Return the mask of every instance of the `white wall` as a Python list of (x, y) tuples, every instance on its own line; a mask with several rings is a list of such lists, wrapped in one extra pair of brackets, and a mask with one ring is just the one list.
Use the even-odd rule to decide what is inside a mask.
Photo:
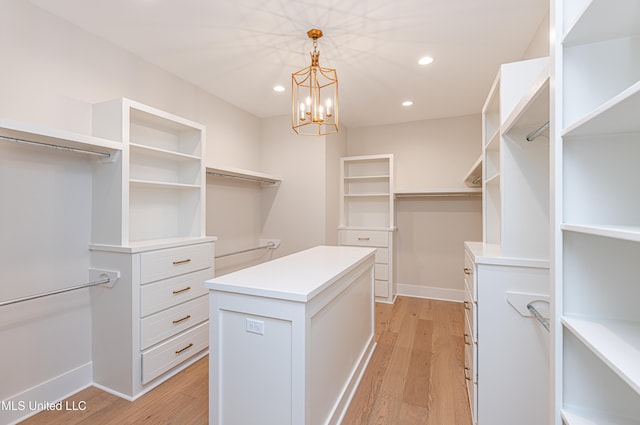
[(326, 137), (310, 137), (298, 135), (291, 129), (289, 116), (282, 116), (261, 120), (261, 164), (264, 172), (283, 178), (280, 187), (263, 191), (262, 206), (263, 238), (281, 239), (281, 245), (274, 254), (274, 259), (291, 253), (325, 243), (326, 223), (327, 212), (325, 208), (327, 184), (326, 169)]
[[(422, 198), (396, 198), (397, 254), (397, 279), (399, 293), (455, 300), (462, 300), (463, 280), (460, 275), (464, 266), (463, 241), (468, 240), (482, 240), (481, 198), (437, 198), (426, 197)], [(466, 187), (464, 180), (471, 167), (480, 155), (481, 147), (481, 115), (466, 116), (349, 130), (347, 149), (349, 155), (360, 155), (393, 153), (395, 162), (395, 190), (410, 189), (459, 188)]]
[(348, 137), (347, 152), (349, 156), (360, 155), (393, 153), (395, 161), (395, 189), (434, 188), (446, 188), (465, 187), (464, 179), (471, 166), (480, 155), (481, 147), (481, 115), (468, 116), (431, 120), (425, 120), (399, 124), (350, 129)]
[(325, 144), (326, 150), (326, 159), (325, 163), (326, 171), (326, 228), (325, 243), (328, 245), (338, 245), (338, 229), (340, 217), (340, 158), (347, 155), (347, 143), (349, 131), (346, 127), (342, 126), (339, 132), (328, 136)]
[(538, 28), (522, 58), (522, 60), (548, 56), (550, 55), (550, 25), (549, 14), (547, 14), (540, 23)]

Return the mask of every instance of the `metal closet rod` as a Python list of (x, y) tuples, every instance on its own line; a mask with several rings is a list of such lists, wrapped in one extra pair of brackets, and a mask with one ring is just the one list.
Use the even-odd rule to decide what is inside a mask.
[(275, 185), (275, 182), (269, 180), (257, 178), (247, 177), (221, 173), (214, 172), (208, 171), (207, 174), (210, 175), (229, 178), (262, 183), (273, 185)]
[(61, 289), (24, 297), (7, 301), (0, 302), (0, 307), (13, 304), (31, 300), (49, 296), (62, 293), (73, 291), (79, 289), (90, 287), (102, 284), (107, 284), (112, 280), (108, 277), (83, 284)]
[(536, 138), (543, 132), (549, 128), (550, 122), (548, 121), (536, 130), (533, 131), (526, 136), (526, 140), (530, 142), (534, 140)]
[(275, 248), (275, 243), (270, 241), (265, 245), (247, 249), (242, 250), (228, 253), (219, 255), (214, 257), (216, 259), (234, 255), (249, 252), (258, 250), (263, 249)]
[(97, 152), (76, 148), (66, 147), (48, 143), (32, 141), (30, 140), (9, 137), (0, 135), (0, 140), (17, 143), (32, 145), (70, 152), (73, 152), (86, 154), (104, 157), (109, 157), (112, 155), (108, 153)]
[[(545, 318), (532, 304), (536, 301), (533, 301), (527, 304), (527, 308), (538, 321), (547, 331), (548, 332), (550, 332), (550, 328), (549, 319)], [(544, 300), (537, 300), (537, 301), (544, 302), (548, 302)]]

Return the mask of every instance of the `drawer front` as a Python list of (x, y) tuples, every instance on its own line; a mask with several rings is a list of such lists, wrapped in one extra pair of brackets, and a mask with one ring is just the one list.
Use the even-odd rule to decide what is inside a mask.
[(341, 236), (341, 244), (344, 245), (368, 246), (377, 247), (389, 247), (389, 232), (385, 231), (354, 230), (343, 230), (340, 232)]
[(206, 268), (212, 267), (213, 261), (213, 244), (206, 243), (162, 250), (147, 252), (141, 254), (141, 283), (143, 284), (187, 273)]
[(142, 383), (145, 384), (156, 378), (172, 368), (187, 360), (194, 355), (208, 347), (209, 333), (208, 321), (179, 335), (147, 351), (142, 353)]
[(375, 255), (375, 263), (384, 264), (389, 264), (389, 249), (387, 248), (377, 248)]
[(141, 320), (141, 349), (143, 350), (208, 319), (208, 296), (205, 295), (195, 299), (147, 317)]
[(465, 252), (464, 271), (464, 275), (465, 283), (472, 296), (473, 302), (477, 301), (477, 291), (475, 283), (475, 274), (476, 266), (469, 254)]
[(386, 264), (375, 264), (374, 267), (374, 275), (376, 280), (389, 280), (389, 266)]
[(466, 319), (469, 323), (471, 328), (471, 334), (475, 336), (477, 334), (476, 329), (476, 305), (472, 299), (470, 292), (466, 288), (463, 295), (465, 296), (464, 303), (465, 315)]
[(472, 423), (475, 424), (477, 419), (477, 381), (475, 377), (475, 371), (473, 357), (473, 348), (467, 346), (465, 353), (465, 377), (470, 407), (472, 418)]
[(213, 270), (210, 268), (207, 269), (159, 281), (149, 284), (141, 286), (141, 294), (140, 298), (141, 308), (141, 316), (143, 317), (201, 296), (207, 294), (208, 290), (204, 287), (204, 282), (213, 277)]
[(389, 284), (387, 280), (375, 280), (374, 283), (374, 295), (377, 297), (388, 297), (389, 295)]

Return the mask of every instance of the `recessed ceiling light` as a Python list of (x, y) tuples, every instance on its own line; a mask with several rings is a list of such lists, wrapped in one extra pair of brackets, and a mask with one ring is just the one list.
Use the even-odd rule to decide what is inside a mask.
[(277, 92), (281, 92), (285, 91), (285, 88), (284, 87), (280, 85), (277, 85), (273, 87), (273, 90)]
[(429, 56), (425, 56), (425, 57), (420, 58), (418, 62), (420, 65), (424, 65), (431, 64), (434, 60), (433, 58)]
[(402, 102), (402, 106), (407, 107), (412, 106), (413, 104), (413, 102), (409, 100)]

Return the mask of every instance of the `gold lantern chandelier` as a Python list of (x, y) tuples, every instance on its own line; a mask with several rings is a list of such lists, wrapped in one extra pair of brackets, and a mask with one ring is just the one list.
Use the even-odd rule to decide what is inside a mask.
[(308, 37), (313, 40), (313, 50), (310, 54), (311, 58), (311, 65), (292, 74), (292, 128), (296, 133), (304, 135), (320, 136), (338, 132), (338, 83), (336, 69), (319, 67), (319, 52), (317, 48), (317, 41), (323, 34), (321, 30), (312, 29), (307, 32)]

